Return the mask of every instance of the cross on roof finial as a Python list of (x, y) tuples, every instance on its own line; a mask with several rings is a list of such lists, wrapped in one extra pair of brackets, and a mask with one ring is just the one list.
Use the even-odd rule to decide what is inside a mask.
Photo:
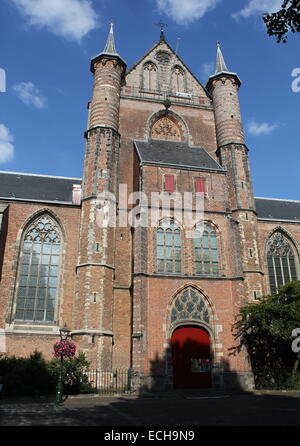
[(158, 26), (159, 26), (161, 31), (160, 32), (160, 41), (166, 40), (165, 39), (164, 32), (164, 28), (168, 27), (168, 25), (160, 20), (160, 22), (155, 25)]

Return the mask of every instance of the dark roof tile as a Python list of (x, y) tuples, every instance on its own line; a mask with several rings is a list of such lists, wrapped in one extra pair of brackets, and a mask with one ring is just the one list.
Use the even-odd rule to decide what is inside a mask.
[(81, 179), (47, 176), (30, 174), (7, 172), (0, 172), (0, 198), (9, 199), (15, 199), (35, 201), (68, 203), (72, 204), (72, 198), (73, 184), (81, 184)]
[(258, 218), (263, 219), (281, 220), (300, 221), (300, 201), (285, 200), (256, 197), (255, 199), (256, 207)]
[(226, 171), (201, 147), (191, 147), (186, 143), (182, 142), (159, 140), (139, 141), (135, 140), (134, 143), (141, 160), (144, 164), (151, 164), (166, 165), (181, 168), (195, 168), (198, 170), (214, 170), (224, 172)]

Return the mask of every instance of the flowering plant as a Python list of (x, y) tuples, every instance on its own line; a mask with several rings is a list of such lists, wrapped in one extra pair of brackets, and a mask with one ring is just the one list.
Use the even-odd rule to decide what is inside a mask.
[(70, 358), (71, 358), (75, 355), (76, 351), (76, 346), (72, 341), (66, 340), (61, 340), (63, 341), (59, 341), (54, 344), (54, 350), (53, 355), (57, 358), (65, 357)]

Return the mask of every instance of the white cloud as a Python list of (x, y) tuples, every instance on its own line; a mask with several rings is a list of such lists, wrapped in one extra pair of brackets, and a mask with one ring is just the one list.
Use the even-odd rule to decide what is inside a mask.
[(264, 134), (269, 134), (275, 130), (278, 126), (278, 124), (270, 124), (265, 122), (261, 123), (256, 122), (255, 120), (252, 120), (248, 122), (247, 127), (248, 133), (252, 135), (256, 136)]
[(90, 0), (11, 0), (18, 8), (21, 14), (25, 16), (29, 25), (41, 28), (45, 28), (49, 31), (68, 40), (80, 41), (84, 36), (97, 26), (97, 15), (93, 8), (92, 4)]
[(13, 88), (17, 93), (20, 100), (27, 105), (32, 105), (36, 108), (38, 109), (42, 109), (46, 107), (46, 101), (45, 97), (41, 94), (39, 89), (31, 82), (21, 82), (21, 83), (14, 86), (13, 87)]
[(11, 134), (9, 129), (3, 124), (0, 124), (0, 163), (4, 163), (12, 160), (14, 155), (14, 147), (12, 143), (13, 142), (13, 138)]
[(234, 18), (238, 18), (240, 17), (247, 18), (254, 15), (266, 13), (270, 13), (278, 11), (281, 7), (283, 0), (250, 0), (248, 4), (241, 10), (233, 15)]
[(213, 75), (214, 73), (214, 69), (215, 63), (213, 62), (209, 62), (201, 65), (201, 73), (202, 79), (207, 80), (209, 76)]
[(201, 18), (208, 12), (216, 7), (222, 0), (156, 0), (159, 14), (165, 14), (172, 18), (175, 22), (181, 25), (190, 23)]

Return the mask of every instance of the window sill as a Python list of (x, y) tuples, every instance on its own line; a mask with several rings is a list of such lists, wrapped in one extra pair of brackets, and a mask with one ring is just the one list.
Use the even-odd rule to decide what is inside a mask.
[(39, 324), (31, 322), (21, 322), (17, 321), (12, 324), (6, 327), (5, 332), (8, 334), (28, 334), (55, 335), (55, 336), (59, 335), (59, 328), (58, 326), (53, 324), (54, 323), (43, 324), (39, 323)]

